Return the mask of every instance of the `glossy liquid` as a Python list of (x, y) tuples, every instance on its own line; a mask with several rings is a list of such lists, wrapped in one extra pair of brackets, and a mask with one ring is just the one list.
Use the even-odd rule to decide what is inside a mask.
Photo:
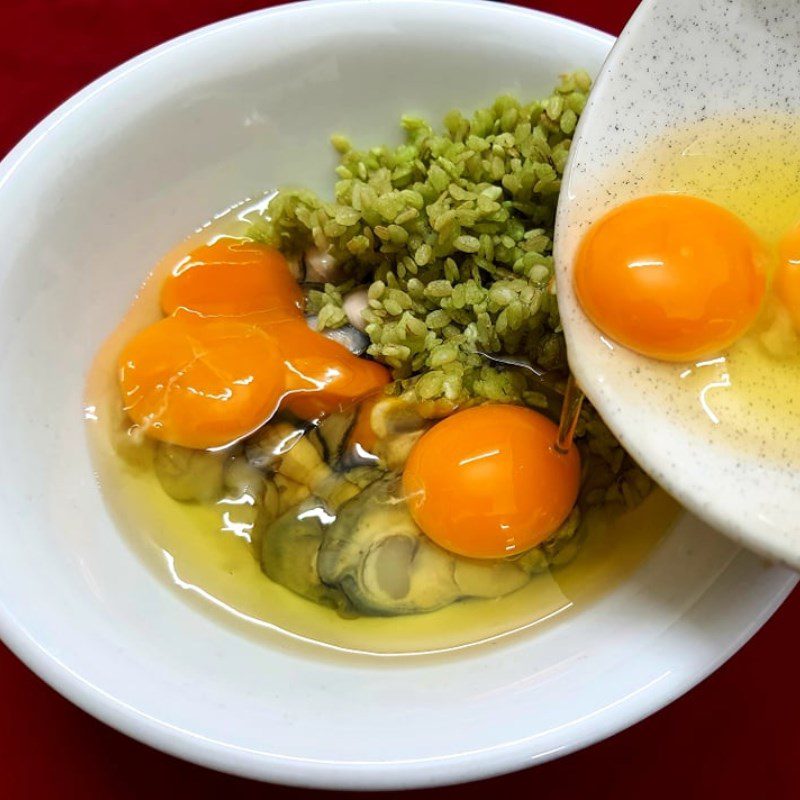
[(136, 331), (159, 317), (157, 294), (163, 276), (190, 246), (209, 240), (223, 228), (228, 233), (240, 233), (247, 221), (249, 206), (232, 212), (179, 246), (156, 267), (125, 319), (100, 350), (87, 383), (87, 416), (90, 445), (98, 478), (113, 520), (137, 552), (151, 565), (155, 574), (202, 611), (253, 636), (265, 638), (279, 634), (350, 651), (389, 654), (418, 653), (446, 650), (486, 641), (545, 623), (586, 604), (633, 572), (679, 515), (678, 505), (658, 489), (640, 507), (610, 522), (599, 512), (586, 519), (588, 536), (577, 557), (566, 566), (535, 577), (523, 588), (500, 599), (463, 601), (432, 613), (401, 617), (344, 619), (335, 612), (302, 598), (264, 577), (250, 543), (251, 518), (246, 509), (224, 500), (215, 505), (182, 504), (166, 495), (151, 467), (146, 464), (138, 468), (122, 458), (114, 448), (123, 428), (114, 368), (121, 345)]
[[(649, 144), (634, 160), (630, 172), (644, 176), (635, 186), (635, 196), (666, 191), (687, 194), (709, 199), (737, 214), (761, 239), (770, 255), (769, 270), (775, 272), (778, 242), (800, 223), (800, 117), (763, 117), (759, 119), (713, 120), (694, 128), (671, 131)], [(659, 364), (653, 367), (660, 380), (673, 385), (669, 395), (671, 410), (696, 428), (708, 443), (746, 451), (785, 463), (800, 463), (800, 403), (797, 399), (797, 388), (800, 384), (800, 341), (769, 287), (766, 300), (754, 327), (725, 352), (690, 365)]]

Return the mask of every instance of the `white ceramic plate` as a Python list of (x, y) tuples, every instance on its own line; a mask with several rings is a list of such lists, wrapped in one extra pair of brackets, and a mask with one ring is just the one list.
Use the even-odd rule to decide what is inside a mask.
[[(766, 405), (735, 416), (721, 411), (722, 425), (714, 412), (721, 400), (713, 391), (730, 383), (741, 392), (742, 378), (735, 359), (727, 365), (711, 358), (697, 365), (674, 365), (649, 359), (606, 341), (583, 313), (573, 291), (572, 264), (581, 236), (589, 225), (609, 209), (635, 197), (666, 190), (707, 196), (708, 188), (740, 182), (764, 200), (758, 216), (745, 204), (735, 209), (757, 231), (765, 227), (763, 217), (780, 217), (784, 207), (797, 216), (800, 196), (787, 175), (796, 177), (800, 164), (796, 145), (790, 156), (768, 151), (762, 156), (757, 143), (772, 136), (796, 143), (800, 134), (800, 80), (796, 79), (800, 50), (800, 19), (796, 0), (756, 3), (742, 0), (646, 0), (623, 32), (586, 108), (563, 181), (570, 202), (560, 204), (556, 242), (560, 306), (574, 374), (613, 431), (649, 473), (683, 503), (708, 522), (758, 552), (800, 568), (800, 452), (797, 419), (778, 402), (773, 413)], [(758, 375), (773, 394), (780, 396), (781, 371), (774, 370), (769, 376)], [(682, 376), (707, 374), (697, 387), (675, 379), (685, 369)], [(784, 431), (776, 430), (776, 418), (785, 417)], [(764, 178), (754, 182), (753, 169)]]
[(305, 786), (375, 788), (426, 786), (468, 780), (529, 766), (586, 745), (641, 719), (691, 687), (732, 654), (772, 613), (796, 581), (792, 573), (766, 565), (687, 515), (632, 578), (562, 624), (447, 656), (394, 659), (338, 654), (276, 636), (260, 645), (202, 615), (147, 570), (110, 522), (88, 461), (81, 406), (84, 377), (97, 346), (123, 315), (149, 264), (198, 222), (255, 190), (289, 181), (327, 189), (330, 179), (329, 131), (348, 130), (364, 142), (396, 138), (397, 114), (411, 110), (438, 116), (454, 104), (470, 109), (507, 89), (525, 96), (544, 94), (559, 71), (581, 66), (597, 72), (613, 40), (577, 24), (512, 7), (455, 0), (347, 0), (278, 8), (227, 21), (168, 43), (124, 65), (81, 92), (38, 126), (3, 163), (0, 172), (0, 404), (0, 547), (0, 631), (5, 642), (52, 686), (90, 713), (142, 741), (190, 760), (246, 776)]

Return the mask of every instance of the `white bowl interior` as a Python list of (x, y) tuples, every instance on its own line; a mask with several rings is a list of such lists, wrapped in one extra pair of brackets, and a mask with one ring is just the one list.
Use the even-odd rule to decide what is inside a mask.
[(36, 129), (5, 162), (0, 175), (0, 237), (5, 245), (0, 271), (0, 461), (0, 543), (0, 629), (5, 640), (38, 673), (71, 699), (114, 726), (165, 750), (222, 769), (276, 781), (317, 786), (389, 788), (456, 782), (517, 768), (564, 753), (628, 725), (683, 692), (735, 650), (773, 611), (795, 580), (789, 572), (766, 566), (688, 515), (633, 577), (564, 624), (457, 655), (384, 660), (332, 653), (276, 636), (266, 647), (210, 620), (153, 577), (114, 528), (103, 504), (87, 454), (82, 408), (83, 379), (98, 346), (124, 313), (148, 269), (164, 251), (218, 210), (252, 193), (288, 182), (328, 189), (334, 160), (327, 143), (331, 131), (346, 131), (364, 143), (398, 138), (398, 115), (412, 110), (438, 118), (453, 105), (470, 110), (504, 90), (527, 96), (547, 93), (556, 74), (576, 67), (598, 70), (612, 42), (606, 35), (554, 18), (489, 3), (345, 0), (280, 8), (219, 24), (147, 53), (85, 90)]

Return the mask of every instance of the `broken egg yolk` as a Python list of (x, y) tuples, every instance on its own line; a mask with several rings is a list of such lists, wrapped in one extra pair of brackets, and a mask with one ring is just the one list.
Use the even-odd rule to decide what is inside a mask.
[(403, 473), (403, 487), (412, 517), (426, 535), (448, 551), (474, 558), (500, 558), (525, 551), (542, 542), (566, 520), (577, 499), (580, 477), (580, 459), (574, 444), (564, 455), (554, 449), (558, 427), (543, 415), (523, 407), (490, 404), (459, 411), (439, 422), (422, 435), (412, 449)]
[(602, 332), (628, 348), (650, 357), (671, 361), (689, 361), (723, 350), (743, 334), (756, 319), (765, 293), (765, 253), (756, 236), (739, 218), (716, 204), (692, 196), (666, 194), (644, 197), (624, 204), (605, 215), (588, 230), (579, 249), (574, 270), (575, 292), (585, 313)]
[(224, 237), (192, 251), (174, 267), (161, 289), (161, 307), (168, 316), (131, 338), (118, 359), (119, 381), (125, 412), (149, 437), (190, 448), (205, 449), (228, 445), (256, 430), (281, 407), (307, 420), (330, 414), (382, 388), (390, 378), (385, 367), (355, 356), (343, 346), (309, 329), (301, 310), (303, 295), (280, 252), (253, 242)]
[(347, 447), (362, 455), (374, 453), (378, 438), (372, 424), (372, 413), (376, 405), (381, 398), (381, 394), (373, 394), (362, 401), (359, 406), (354, 424), (347, 438)]
[(304, 319), (286, 321), (271, 327), (281, 342), (285, 353), (287, 370), (286, 383), (288, 394), (282, 406), (301, 418), (312, 419), (341, 410), (362, 398), (374, 393), (389, 382), (389, 374), (386, 368), (372, 361), (355, 357), (342, 345), (323, 336), (309, 328)]

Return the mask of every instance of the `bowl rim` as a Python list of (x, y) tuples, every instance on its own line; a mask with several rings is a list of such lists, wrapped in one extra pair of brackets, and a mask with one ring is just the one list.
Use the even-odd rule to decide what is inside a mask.
[[(598, 717), (590, 730), (553, 749), (532, 756), (529, 739), (504, 744), (493, 750), (393, 763), (326, 762), (316, 763), (237, 748), (222, 742), (208, 740), (188, 730), (175, 728), (160, 720), (149, 717), (99, 689), (45, 649), (0, 600), (0, 638), (23, 663), (62, 696), (102, 722), (133, 739), (190, 762), (243, 777), (303, 787), (350, 789), (393, 789), (430, 787), (495, 776), (553, 759), (586, 747), (626, 728), (663, 707), (703, 680), (750, 639), (774, 612), (796, 584), (799, 577), (788, 574), (774, 581), (774, 585), (755, 615), (748, 617), (722, 648), (695, 670), (675, 670), (669, 679), (629, 700), (615, 711)], [(64, 120), (80, 109), (86, 102), (143, 65), (194, 40), (262, 18), (288, 14), (317, 6), (355, 8), (360, 6), (397, 5), (404, 0), (301, 0), (231, 17), (182, 34), (148, 50), (119, 65), (75, 93), (37, 124), (0, 162), (0, 190), (22, 164)], [(548, 13), (509, 4), (489, 5), (482, 0), (416, 0), (416, 2), (487, 11), (508, 16), (533, 16), (550, 25), (582, 33), (605, 43), (610, 49), (616, 38), (590, 26)]]

